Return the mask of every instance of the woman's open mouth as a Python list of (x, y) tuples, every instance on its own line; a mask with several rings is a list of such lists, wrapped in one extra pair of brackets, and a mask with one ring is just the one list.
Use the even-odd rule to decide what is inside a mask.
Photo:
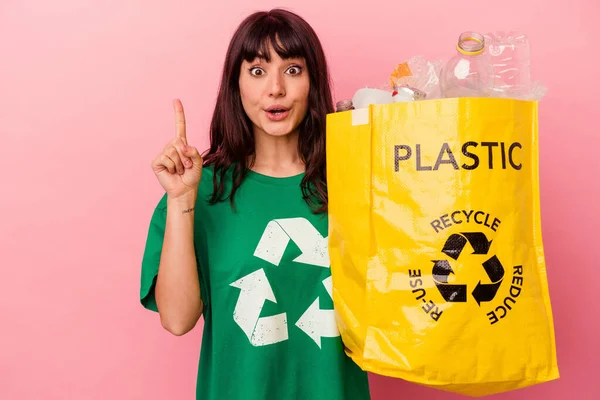
[(282, 108), (271, 108), (266, 110), (267, 117), (271, 120), (274, 121), (278, 121), (282, 120), (287, 117), (288, 113), (289, 115), (289, 110)]

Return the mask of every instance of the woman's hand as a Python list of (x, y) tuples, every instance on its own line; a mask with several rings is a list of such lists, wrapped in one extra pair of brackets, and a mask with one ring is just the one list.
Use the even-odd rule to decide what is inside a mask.
[(152, 168), (159, 182), (167, 193), (170, 198), (177, 198), (192, 191), (196, 191), (200, 181), (202, 173), (202, 158), (196, 148), (188, 145), (186, 135), (185, 117), (183, 107), (181, 101), (177, 99), (173, 102), (175, 114), (176, 130), (176, 137), (168, 143), (163, 150), (152, 162)]

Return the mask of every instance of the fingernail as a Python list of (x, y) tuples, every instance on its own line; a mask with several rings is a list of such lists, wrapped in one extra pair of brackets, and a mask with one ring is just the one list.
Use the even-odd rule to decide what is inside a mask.
[(191, 167), (191, 163), (188, 159), (186, 162), (185, 160), (185, 166), (187, 167)]
[(188, 148), (187, 149), (187, 145), (183, 145), (182, 149), (183, 149), (184, 152), (187, 152)]

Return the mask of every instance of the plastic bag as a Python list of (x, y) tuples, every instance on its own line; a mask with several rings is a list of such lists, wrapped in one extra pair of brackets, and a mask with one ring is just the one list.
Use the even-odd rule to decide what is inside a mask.
[(349, 355), (365, 370), (457, 393), (480, 396), (524, 387), (558, 378), (553, 319), (547, 284), (539, 205), (537, 103), (507, 99), (483, 98), (462, 98), (376, 105), (363, 109), (331, 114), (327, 116), (327, 165), (329, 204), (329, 238), (334, 302), (341, 334)]
[(439, 78), (440, 72), (443, 62), (440, 60), (428, 61), (422, 56), (414, 56), (406, 61), (397, 65), (390, 76), (390, 84), (392, 88), (396, 86), (407, 86), (421, 90), (425, 93), (427, 99), (433, 99), (440, 98), (441, 94), (439, 84)]

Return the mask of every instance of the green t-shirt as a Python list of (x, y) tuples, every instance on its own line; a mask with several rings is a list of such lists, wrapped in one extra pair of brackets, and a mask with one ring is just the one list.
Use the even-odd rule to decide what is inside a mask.
[[(235, 194), (235, 211), (228, 201), (209, 206), (207, 200), (212, 191), (212, 168), (204, 168), (195, 213), (195, 249), (198, 262), (201, 294), (204, 305), (204, 326), (197, 380), (196, 398), (204, 400), (292, 400), (364, 400), (370, 398), (367, 375), (346, 354), (336, 326), (331, 295), (331, 277), (327, 247), (327, 216), (313, 214), (303, 199), (300, 184), (303, 175), (286, 178), (275, 178), (251, 172)], [(156, 208), (151, 221), (142, 265), (141, 280), (141, 301), (144, 307), (156, 311), (154, 286), (159, 264), (166, 217), (166, 195)]]

